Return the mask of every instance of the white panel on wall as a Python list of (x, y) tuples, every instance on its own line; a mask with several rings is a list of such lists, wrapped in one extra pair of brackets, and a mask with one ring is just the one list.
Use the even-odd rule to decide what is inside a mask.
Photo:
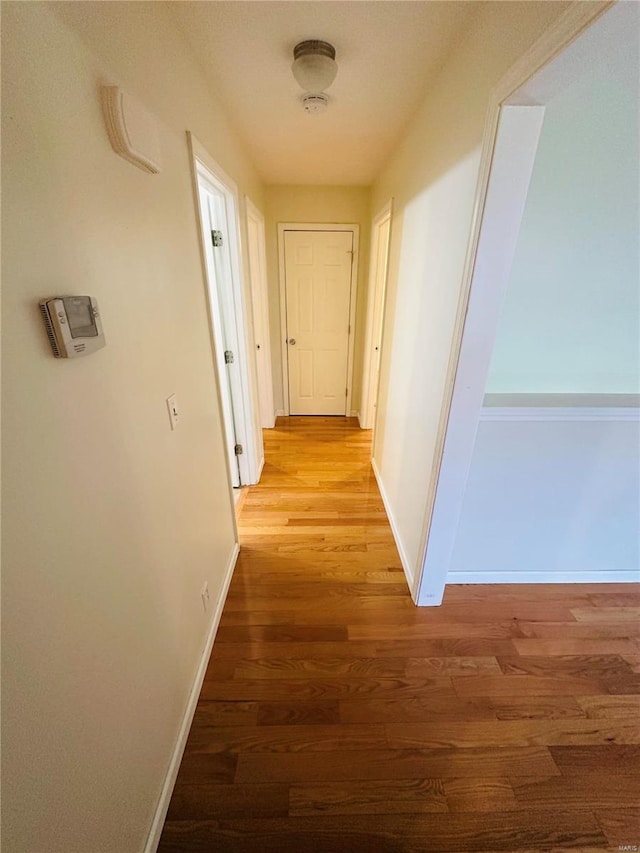
[[(596, 420), (592, 410), (586, 420), (562, 420), (550, 409), (551, 420), (489, 420), (480, 423), (447, 583), (535, 580), (534, 574), (547, 573), (545, 580), (640, 580), (640, 421), (628, 418), (617, 420)], [(602, 410), (602, 418), (608, 418), (607, 409)], [(599, 573), (600, 577), (589, 577), (588, 573)]]

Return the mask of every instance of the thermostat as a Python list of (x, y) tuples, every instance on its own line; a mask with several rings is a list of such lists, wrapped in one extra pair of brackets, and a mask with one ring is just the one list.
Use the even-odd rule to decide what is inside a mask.
[(105, 340), (96, 300), (89, 296), (59, 296), (39, 303), (51, 347), (56, 358), (70, 358), (88, 354), (105, 346)]

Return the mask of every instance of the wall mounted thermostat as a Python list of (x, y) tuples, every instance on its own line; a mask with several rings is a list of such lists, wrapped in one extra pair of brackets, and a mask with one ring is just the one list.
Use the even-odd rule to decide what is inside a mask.
[(88, 354), (105, 346), (105, 340), (96, 300), (89, 296), (62, 296), (40, 301), (40, 308), (52, 349), (56, 358), (70, 358)]

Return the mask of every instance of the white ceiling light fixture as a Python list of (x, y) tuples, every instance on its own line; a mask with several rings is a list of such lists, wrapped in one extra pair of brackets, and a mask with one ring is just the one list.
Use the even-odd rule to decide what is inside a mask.
[(294, 77), (306, 94), (301, 99), (306, 112), (315, 113), (323, 112), (327, 107), (329, 99), (325, 92), (335, 80), (338, 68), (335, 58), (335, 48), (327, 42), (319, 40), (307, 40), (297, 44), (294, 49), (294, 61), (292, 65), (292, 70)]

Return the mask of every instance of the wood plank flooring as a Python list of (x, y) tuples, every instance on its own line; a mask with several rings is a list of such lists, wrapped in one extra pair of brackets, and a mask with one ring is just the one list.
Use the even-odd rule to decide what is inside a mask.
[(290, 418), (265, 433), (266, 463), (261, 484), (249, 490), (239, 518), (242, 548), (166, 821), (159, 851), (254, 853), (419, 853), (426, 851), (604, 851), (640, 845), (640, 587), (636, 585), (450, 586), (440, 609), (413, 607), (369, 461), (369, 437), (352, 418)]

